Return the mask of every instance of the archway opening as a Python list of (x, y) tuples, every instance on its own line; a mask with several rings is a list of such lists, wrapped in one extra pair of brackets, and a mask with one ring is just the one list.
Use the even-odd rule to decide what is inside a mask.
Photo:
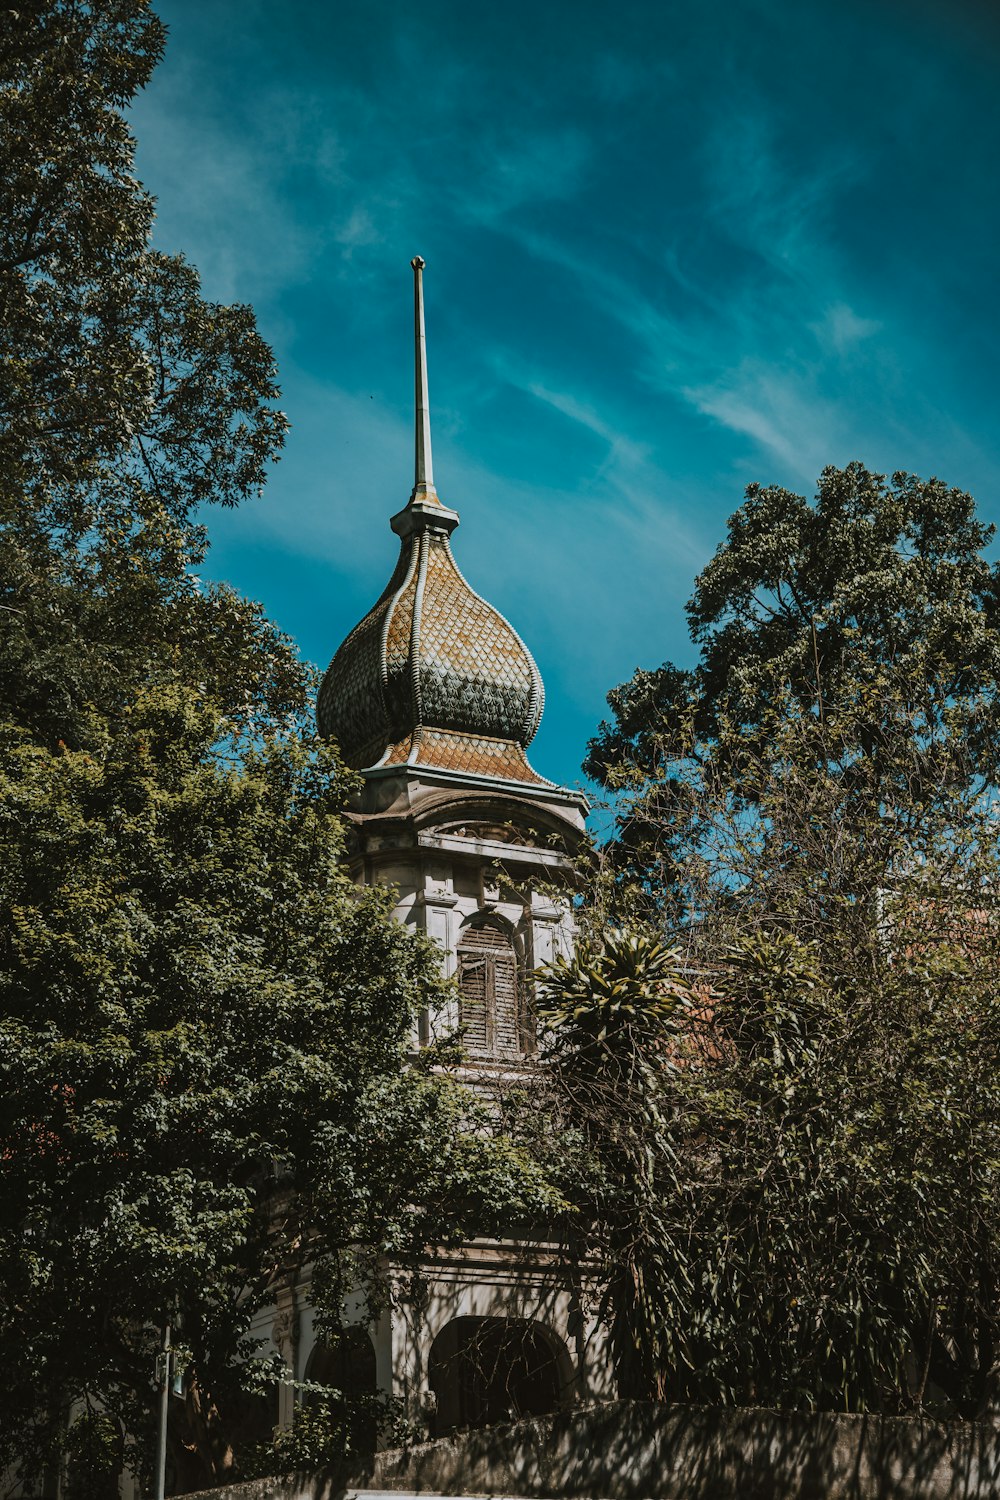
[(310, 1354), (305, 1373), (305, 1380), (328, 1388), (328, 1392), (307, 1391), (303, 1404), (312, 1412), (328, 1416), (331, 1427), (341, 1427), (351, 1451), (373, 1453), (377, 1447), (378, 1425), (376, 1358), (371, 1339), (363, 1327), (345, 1327), (331, 1341), (317, 1343)]
[(563, 1402), (572, 1364), (564, 1344), (540, 1324), (526, 1319), (491, 1317), (461, 1317), (450, 1321), (435, 1338), (429, 1355), (428, 1380), (436, 1399), (435, 1435), (441, 1436), (460, 1428), (478, 1428), (556, 1410)]

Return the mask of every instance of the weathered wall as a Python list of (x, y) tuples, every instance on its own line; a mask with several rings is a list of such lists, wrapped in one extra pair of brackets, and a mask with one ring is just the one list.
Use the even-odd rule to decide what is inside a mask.
[(864, 1416), (672, 1407), (615, 1402), (377, 1455), (370, 1465), (348, 1471), (255, 1482), (206, 1493), (213, 1500), (335, 1500), (356, 1489), (451, 1495), (492, 1495), (617, 1500), (885, 1500), (994, 1500), (1000, 1492), (1000, 1427)]

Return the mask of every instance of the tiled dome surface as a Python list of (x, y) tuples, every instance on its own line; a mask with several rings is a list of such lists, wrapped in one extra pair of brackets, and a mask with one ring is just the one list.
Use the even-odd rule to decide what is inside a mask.
[(316, 707), (321, 733), (337, 738), (348, 764), (358, 768), (406, 762), (517, 780), (538, 780), (523, 754), (538, 728), (543, 704), (542, 680), (527, 648), (507, 621), (467, 585), (453, 558), (446, 530), (422, 524), (403, 538), (398, 563), (386, 591), (338, 650), (323, 680)]
[(487, 776), (504, 780), (540, 784), (542, 780), (528, 763), (523, 747), (512, 741), (425, 728), (390, 748), (382, 761), (384, 765), (409, 764), (419, 766), (430, 766), (462, 773)]

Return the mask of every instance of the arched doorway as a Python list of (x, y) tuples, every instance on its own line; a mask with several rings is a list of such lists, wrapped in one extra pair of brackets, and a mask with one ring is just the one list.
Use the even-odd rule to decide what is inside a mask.
[(467, 1049), (476, 1056), (515, 1056), (525, 1050), (520, 972), (511, 932), (500, 918), (488, 917), (463, 928), (457, 948), (457, 975), (460, 993), (460, 1019)]
[[(278, 1394), (275, 1388), (265, 1391), (243, 1392), (235, 1396), (230, 1411), (231, 1429), (235, 1468), (238, 1476), (245, 1477), (245, 1467), (250, 1461), (250, 1474), (254, 1472), (262, 1453), (271, 1447), (279, 1421)], [(166, 1493), (184, 1492), (204, 1482), (204, 1476), (196, 1455), (186, 1451), (170, 1479), (171, 1457), (168, 1449), (168, 1472)]]
[(428, 1360), (428, 1380), (436, 1399), (435, 1436), (442, 1436), (458, 1428), (478, 1428), (556, 1410), (563, 1403), (572, 1367), (564, 1344), (540, 1324), (526, 1319), (491, 1317), (460, 1317), (449, 1322), (434, 1339)]
[(377, 1445), (378, 1428), (376, 1358), (371, 1339), (363, 1327), (346, 1327), (330, 1342), (319, 1342), (314, 1346), (306, 1366), (305, 1380), (331, 1389), (330, 1396), (316, 1391), (306, 1391), (304, 1404), (314, 1411), (328, 1410), (332, 1427), (342, 1423), (352, 1451), (373, 1453)]

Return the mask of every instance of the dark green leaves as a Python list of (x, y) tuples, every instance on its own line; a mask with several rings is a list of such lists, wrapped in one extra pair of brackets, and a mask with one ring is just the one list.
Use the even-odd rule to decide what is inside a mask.
[(95, 7), (27, 2), (4, 8), (0, 49), (0, 132), (5, 143), (0, 169), (0, 475), (5, 498), (24, 497), (59, 525), (84, 526), (113, 510), (124, 523), (151, 503), (179, 522), (205, 501), (232, 504), (259, 491), (268, 461), (277, 455), (287, 423), (276, 409), (273, 359), (247, 307), (219, 307), (201, 299), (197, 273), (182, 260), (149, 249), (154, 204), (133, 176), (134, 144), (122, 111), (147, 80), (163, 48), (164, 28), (143, 0), (123, 0)]
[(575, 1008), (555, 1007), (555, 1072), (568, 1116), (599, 1151), (607, 1182), (591, 1221), (606, 1262), (607, 1305), (625, 1387), (636, 1394), (696, 1401), (981, 1415), (997, 1402), (1000, 1147), (997, 822), (1000, 643), (996, 569), (983, 554), (992, 537), (969, 496), (936, 480), (878, 476), (855, 464), (823, 471), (814, 503), (776, 487), (751, 486), (688, 605), (697, 669), (640, 672), (608, 697), (615, 716), (593, 742), (587, 767), (616, 794), (618, 818), (590, 909), (614, 920), (605, 953), (617, 953), (630, 920), (682, 947), (691, 973), (712, 990), (702, 1006), (681, 1007), (673, 1039), (622, 1027), (614, 1034), (626, 1057), (594, 1087), (596, 1049), (579, 1021), (602, 1025), (608, 989), (599, 963), (574, 973)]
[[(157, 1327), (170, 1315), (185, 1359), (185, 1401), (171, 1403), (172, 1464), (178, 1489), (219, 1481), (237, 1468), (261, 1378), (253, 1315), (274, 1302), (277, 1286), (317, 1268), (315, 1304), (322, 1302), (323, 1266), (345, 1274), (362, 1250), (405, 1258), (431, 1239), (452, 1238), (558, 1204), (543, 1175), (462, 1089), (406, 1062), (416, 1014), (442, 995), (438, 952), (393, 920), (386, 892), (355, 889), (341, 868), (345, 832), (341, 812), (352, 785), (332, 748), (311, 736), (311, 672), (257, 605), (195, 574), (208, 540), (194, 513), (205, 504), (235, 505), (260, 489), (268, 464), (279, 454), (286, 418), (278, 410), (272, 352), (258, 334), (252, 310), (204, 301), (195, 269), (149, 248), (153, 203), (133, 177), (133, 145), (124, 110), (147, 80), (164, 44), (164, 29), (143, 0), (24, 0), (0, 15), (0, 1471), (15, 1460), (29, 1479), (70, 1451), (68, 1493), (99, 1492), (123, 1457), (142, 1473), (152, 1452)], [(341, 1311), (337, 1275), (328, 1274), (328, 1322)]]

